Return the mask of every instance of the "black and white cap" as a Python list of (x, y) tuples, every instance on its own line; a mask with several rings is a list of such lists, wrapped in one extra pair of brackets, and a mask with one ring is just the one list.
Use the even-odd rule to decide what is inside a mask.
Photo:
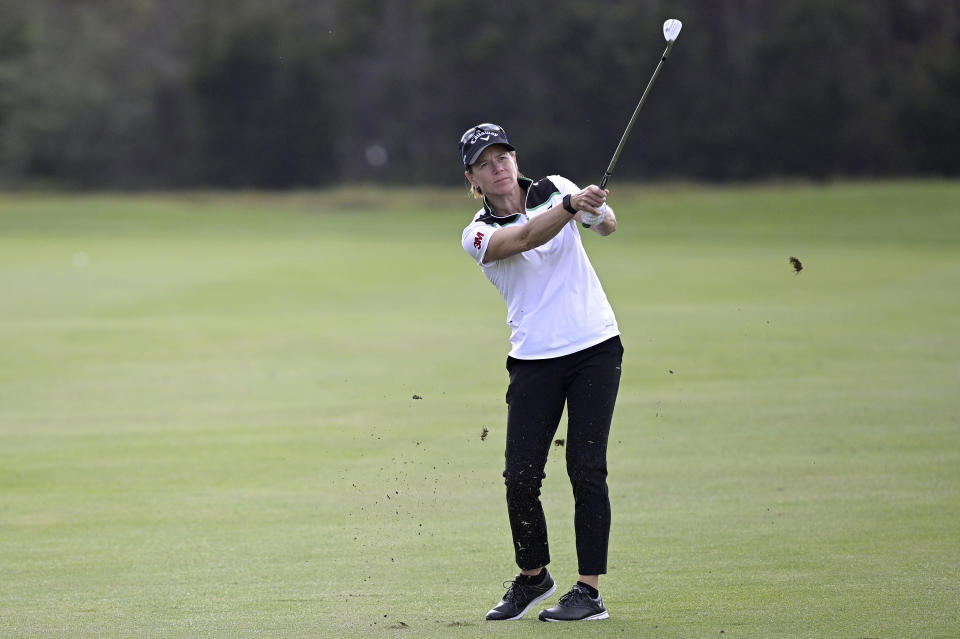
[(495, 144), (502, 144), (512, 151), (516, 149), (509, 142), (506, 131), (498, 125), (490, 123), (483, 123), (470, 128), (462, 136), (459, 145), (459, 151), (461, 160), (465, 169), (469, 168), (486, 148)]

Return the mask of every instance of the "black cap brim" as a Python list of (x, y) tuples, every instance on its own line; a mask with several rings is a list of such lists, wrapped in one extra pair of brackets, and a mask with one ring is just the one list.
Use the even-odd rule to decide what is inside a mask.
[(490, 146), (499, 145), (505, 146), (509, 151), (515, 151), (515, 148), (507, 142), (501, 139), (493, 139), (482, 143), (471, 150), (471, 153), (465, 166), (467, 168), (476, 162), (477, 158), (481, 155), (484, 150)]
[(488, 148), (498, 144), (506, 147), (511, 151), (516, 151), (512, 144), (511, 144), (502, 138), (497, 138), (499, 139), (485, 140), (470, 150), (470, 156), (464, 164), (462, 168), (469, 169), (481, 154)]

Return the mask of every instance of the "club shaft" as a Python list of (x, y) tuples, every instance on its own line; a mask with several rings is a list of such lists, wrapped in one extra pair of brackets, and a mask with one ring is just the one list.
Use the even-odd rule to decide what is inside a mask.
[(637, 118), (664, 63), (667, 59), (674, 43), (670, 41), (664, 51), (661, 58), (640, 99), (631, 117), (600, 183), (600, 188), (605, 188), (606, 184), (613, 172)]

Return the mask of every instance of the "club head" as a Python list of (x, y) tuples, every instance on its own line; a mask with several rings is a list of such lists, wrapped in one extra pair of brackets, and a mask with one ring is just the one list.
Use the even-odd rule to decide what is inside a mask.
[(677, 19), (669, 19), (664, 22), (663, 29), (663, 33), (665, 38), (668, 43), (676, 40), (682, 28), (682, 22)]

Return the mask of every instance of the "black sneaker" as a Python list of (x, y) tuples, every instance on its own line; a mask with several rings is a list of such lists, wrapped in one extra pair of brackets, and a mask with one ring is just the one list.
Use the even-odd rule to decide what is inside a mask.
[(553, 594), (556, 590), (556, 584), (545, 567), (538, 577), (542, 580), (538, 583), (532, 583), (524, 575), (519, 575), (512, 581), (501, 601), (485, 615), (487, 620), (517, 620), (521, 618), (535, 605)]
[(539, 620), (554, 622), (607, 619), (609, 615), (600, 595), (595, 598), (591, 597), (585, 588), (578, 583), (568, 593), (561, 597), (557, 605), (551, 608), (541, 611), (539, 615)]

